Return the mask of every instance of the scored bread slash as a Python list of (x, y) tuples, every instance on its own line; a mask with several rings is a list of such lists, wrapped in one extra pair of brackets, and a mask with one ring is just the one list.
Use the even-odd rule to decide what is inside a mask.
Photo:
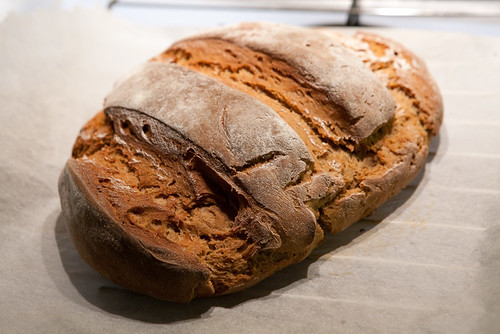
[(267, 23), (246, 23), (217, 29), (179, 41), (116, 84), (105, 100), (104, 109), (85, 125), (75, 143), (72, 155), (58, 180), (61, 203), (70, 236), (83, 259), (105, 277), (133, 291), (170, 301), (187, 302), (194, 298), (232, 293), (254, 285), (280, 269), (302, 260), (325, 239), (324, 232), (337, 233), (368, 214), (407, 185), (424, 165), (431, 137), (437, 134), (442, 118), (441, 97), (423, 62), (399, 44), (375, 35), (361, 33), (350, 37), (324, 31)]

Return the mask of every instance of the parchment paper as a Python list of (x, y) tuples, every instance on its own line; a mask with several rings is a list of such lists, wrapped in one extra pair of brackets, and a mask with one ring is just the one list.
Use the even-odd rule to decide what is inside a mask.
[(429, 31), (382, 30), (378, 32), (402, 42), (424, 58), (442, 90), (445, 103), (445, 119), (440, 135), (434, 140), (426, 168), (411, 185), (368, 218), (357, 223), (343, 233), (330, 238), (305, 261), (280, 272), (255, 287), (235, 295), (196, 300), (186, 305), (163, 302), (129, 292), (105, 280), (82, 261), (70, 242), (61, 216), (56, 181), (80, 127), (97, 112), (114, 81), (142, 62), (165, 49), (172, 41), (194, 31), (190, 29), (146, 29), (117, 20), (105, 12), (94, 10), (69, 12), (40, 12), (24, 16), (9, 16), (0, 27), (0, 333), (147, 333), (151, 332), (206, 333), (488, 333), (500, 333), (500, 122), (500, 39)]

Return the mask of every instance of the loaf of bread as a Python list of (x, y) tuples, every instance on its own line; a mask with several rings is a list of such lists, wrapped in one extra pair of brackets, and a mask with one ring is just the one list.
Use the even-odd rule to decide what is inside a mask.
[(377, 35), (360, 33), (350, 36), (324, 31), (266, 23), (246, 23), (217, 29), (179, 41), (116, 84), (105, 100), (104, 108), (82, 128), (59, 182), (61, 203), (70, 236), (83, 259), (104, 276), (128, 289), (168, 301), (187, 302), (194, 298), (232, 293), (252, 286), (280, 269), (304, 259), (324, 238), (326, 233), (337, 233), (371, 212), (407, 185), (424, 165), (430, 140), (438, 132), (442, 119), (442, 101), (437, 87), (422, 61), (401, 45)]

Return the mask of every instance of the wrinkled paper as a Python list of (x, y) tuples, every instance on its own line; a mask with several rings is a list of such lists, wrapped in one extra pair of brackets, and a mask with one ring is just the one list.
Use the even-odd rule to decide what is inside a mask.
[(100, 9), (69, 12), (39, 12), (23, 16), (10, 15), (0, 25), (0, 329), (1, 333), (135, 332), (218, 333), (321, 333), (345, 332), (404, 333), (494, 333), (500, 330), (500, 144), (500, 38), (430, 31), (376, 30), (381, 34), (398, 39), (423, 58), (440, 86), (444, 98), (445, 118), (440, 134), (434, 139), (425, 169), (412, 184), (369, 217), (355, 224), (343, 233), (331, 237), (306, 260), (283, 270), (256, 286), (238, 294), (194, 301), (186, 305), (164, 302), (129, 292), (103, 278), (82, 261), (69, 239), (61, 213), (57, 190), (57, 181), (80, 127), (101, 108), (103, 100), (115, 81), (143, 62), (167, 48), (173, 41), (196, 31), (189, 28), (175, 29), (143, 28), (121, 21)]

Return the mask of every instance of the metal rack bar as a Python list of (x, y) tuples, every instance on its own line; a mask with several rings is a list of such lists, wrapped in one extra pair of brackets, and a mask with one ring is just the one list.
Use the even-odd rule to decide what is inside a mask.
[(172, 7), (185, 7), (231, 9), (286, 10), (325, 11), (331, 11), (349, 13), (354, 21), (361, 15), (390, 16), (424, 16), (465, 17), (500, 17), (500, 1), (496, 0), (467, 1), (463, 0), (381, 0), (312, 0), (308, 1), (300, 0), (275, 0), (271, 1), (259, 0), (250, 1), (226, 0), (112, 0), (107, 4), (110, 9), (118, 5), (123, 6)]

